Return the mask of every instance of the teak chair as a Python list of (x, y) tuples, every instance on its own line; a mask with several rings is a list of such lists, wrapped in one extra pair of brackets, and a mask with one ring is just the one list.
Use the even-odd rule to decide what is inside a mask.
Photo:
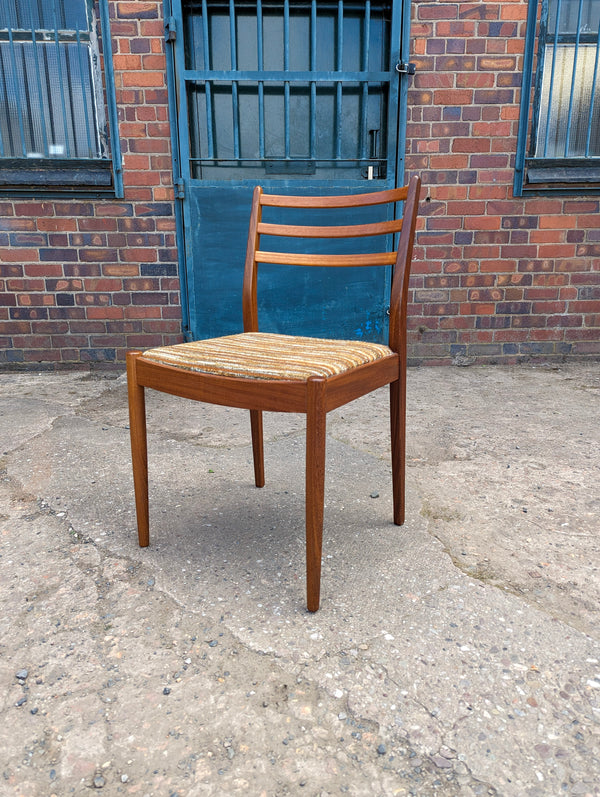
[[(316, 197), (267, 195), (258, 187), (254, 190), (243, 285), (243, 333), (154, 349), (128, 352), (127, 363), (131, 441), (139, 545), (149, 545), (148, 476), (144, 388), (150, 388), (190, 399), (250, 410), (255, 482), (257, 487), (265, 486), (262, 411), (306, 412), (306, 558), (308, 611), (315, 612), (319, 607), (324, 496), (326, 413), (389, 383), (390, 389), (391, 437), (394, 523), (403, 525), (405, 513), (406, 308), (409, 276), (421, 180), (414, 176), (407, 187), (357, 195)], [(257, 304), (257, 268), (259, 263), (311, 266), (393, 266), (389, 320), (389, 346), (360, 341), (330, 340), (259, 332)], [(292, 226), (262, 222), (262, 207), (324, 209), (316, 211), (322, 216), (330, 208), (368, 207), (403, 202), (403, 215), (392, 220), (340, 226)], [(261, 247), (263, 236), (275, 236), (278, 249), (286, 237), (306, 239), (345, 238), (400, 234), (396, 251), (371, 254), (296, 254), (268, 251)]]

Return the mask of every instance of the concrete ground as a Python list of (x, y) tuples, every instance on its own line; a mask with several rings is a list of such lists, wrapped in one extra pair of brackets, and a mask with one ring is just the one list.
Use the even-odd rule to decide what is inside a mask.
[(303, 423), (297, 416), (266, 416), (266, 488), (253, 488), (247, 413), (155, 395), (148, 397), (151, 500), (151, 547), (137, 547), (131, 482), (125, 381), (76, 373), (0, 374), (0, 751), (0, 795), (34, 797), (100, 794), (166, 797), (217, 795), (445, 795), (600, 795), (600, 486), (600, 363), (545, 366), (410, 369), (408, 377), (408, 513), (402, 529), (392, 525), (386, 391), (378, 392), (330, 415), (321, 611), (309, 615), (304, 604)]

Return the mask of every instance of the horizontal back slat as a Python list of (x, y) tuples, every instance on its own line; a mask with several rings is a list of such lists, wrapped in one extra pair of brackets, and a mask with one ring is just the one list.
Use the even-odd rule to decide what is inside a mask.
[(332, 208), (353, 207), (362, 207), (402, 201), (407, 198), (408, 188), (404, 186), (386, 191), (371, 193), (357, 194), (341, 196), (290, 196), (270, 194), (261, 194), (260, 203), (265, 206), (311, 208), (317, 208), (328, 207)]
[(392, 252), (340, 255), (342, 254), (330, 255), (304, 254), (273, 252), (258, 250), (255, 254), (255, 262), (262, 263), (287, 265), (306, 266), (351, 267), (394, 265), (396, 258), (396, 253)]
[(347, 238), (382, 235), (399, 232), (402, 227), (402, 219), (393, 219), (395, 220), (367, 224), (338, 226), (297, 226), (267, 223), (262, 222), (258, 224), (258, 234), (303, 238)]

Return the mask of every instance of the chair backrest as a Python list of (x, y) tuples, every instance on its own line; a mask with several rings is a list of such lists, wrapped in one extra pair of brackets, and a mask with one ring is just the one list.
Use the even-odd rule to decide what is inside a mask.
[[(257, 288), (257, 271), (259, 263), (304, 266), (354, 267), (377, 266), (392, 266), (390, 306), (389, 347), (402, 354), (406, 346), (406, 308), (410, 270), (420, 190), (420, 179), (415, 175), (407, 186), (379, 192), (336, 196), (290, 196), (266, 194), (259, 185), (254, 190), (244, 275), (243, 306), (244, 331), (258, 331)], [(339, 225), (266, 223), (262, 221), (263, 207), (290, 209), (311, 209), (315, 210), (365, 208), (390, 204), (394, 210), (391, 220)], [(371, 238), (399, 233), (398, 246), (392, 251), (347, 254), (311, 253), (309, 243), (306, 252), (288, 251), (273, 251), (262, 246), (264, 236), (276, 236), (278, 249), (282, 249), (282, 242), (287, 238), (310, 240)], [(403, 202), (402, 215), (395, 213), (398, 202)]]

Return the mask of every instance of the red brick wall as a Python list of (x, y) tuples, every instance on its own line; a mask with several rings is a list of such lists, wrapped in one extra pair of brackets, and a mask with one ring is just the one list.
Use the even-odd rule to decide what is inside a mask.
[(181, 317), (175, 232), (162, 13), (161, 0), (110, 3), (111, 26), (120, 137), (124, 161), (125, 199), (0, 199), (0, 367), (81, 366), (97, 365), (123, 367), (125, 349), (180, 341)]
[[(412, 57), (418, 67), (409, 92), (408, 170), (420, 172), (425, 186), (412, 281), (409, 342), (411, 362), (512, 362), (530, 359), (600, 356), (600, 197), (512, 197), (512, 184), (527, 0), (495, 2), (429, 2), (413, 0)], [(180, 340), (181, 316), (179, 301), (161, 0), (110, 1), (120, 140), (124, 156), (125, 200), (0, 200), (0, 367), (122, 366), (126, 348), (150, 346)]]
[(533, 358), (587, 357), (600, 354), (600, 197), (512, 197), (512, 184), (519, 111), (521, 75), (527, 0), (493, 2), (430, 2), (413, 0), (412, 42), (417, 71), (409, 95), (408, 168), (420, 173), (424, 182), (421, 228), (415, 255), (409, 340), (413, 362), (445, 362), (450, 359), (512, 362)]

